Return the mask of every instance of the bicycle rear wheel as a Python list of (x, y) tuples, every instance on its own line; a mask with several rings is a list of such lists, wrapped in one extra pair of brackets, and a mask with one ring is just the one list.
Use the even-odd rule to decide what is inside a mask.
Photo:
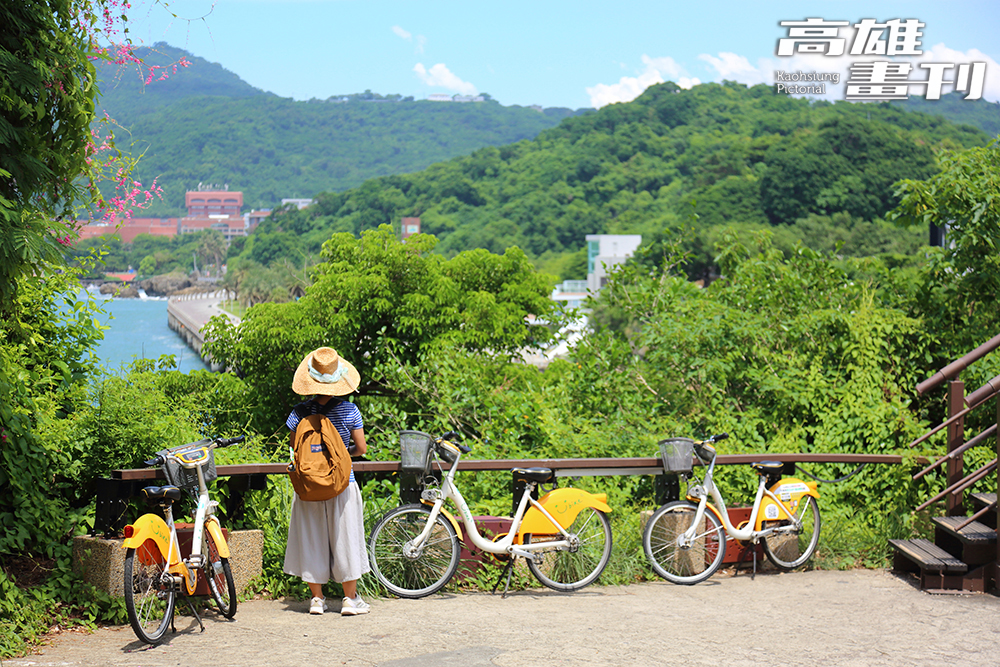
[[(526, 559), (530, 571), (544, 585), (557, 591), (572, 591), (580, 589), (594, 582), (604, 570), (609, 562), (612, 548), (612, 535), (608, 518), (603, 512), (587, 507), (580, 512), (572, 524), (567, 528), (567, 532), (579, 540), (578, 546), (567, 548), (560, 547), (541, 552), (541, 562), (537, 563), (531, 558)], [(543, 535), (524, 534), (524, 543), (529, 544), (562, 539), (561, 534)]]
[(369, 552), (372, 570), (377, 579), (392, 593), (400, 597), (413, 599), (428, 596), (442, 589), (454, 575), (459, 565), (460, 543), (455, 530), (449, 521), (441, 514), (437, 516), (423, 545), (419, 550), (413, 550), (411, 541), (423, 531), (430, 517), (430, 511), (426, 506), (413, 504), (396, 508), (385, 515), (373, 529), (369, 542)]
[[(763, 538), (763, 547), (765, 554), (772, 563), (780, 569), (788, 571), (801, 566), (811, 558), (817, 547), (820, 533), (821, 523), (818, 505), (815, 498), (811, 496), (803, 496), (796, 509), (797, 518), (802, 522), (801, 529), (775, 533)], [(792, 521), (786, 520), (765, 522), (765, 527), (782, 526), (791, 526)]]
[(691, 585), (708, 579), (721, 565), (725, 555), (726, 541), (724, 529), (715, 514), (707, 509), (691, 543), (682, 547), (678, 540), (693, 524), (697, 511), (697, 505), (684, 501), (675, 501), (660, 507), (649, 520), (643, 533), (643, 548), (654, 571), (661, 577), (676, 584)]
[(208, 583), (209, 590), (218, 607), (219, 613), (227, 618), (233, 618), (237, 608), (237, 593), (228, 558), (222, 558), (219, 554), (219, 549), (207, 527), (204, 532), (204, 539), (206, 562), (203, 571)]
[(157, 644), (161, 642), (171, 622), (174, 609), (176, 592), (171, 584), (164, 584), (161, 577), (166, 565), (157, 548), (148, 541), (137, 549), (133, 548), (127, 549), (124, 564), (124, 593), (127, 616), (136, 636), (143, 642), (149, 644)]

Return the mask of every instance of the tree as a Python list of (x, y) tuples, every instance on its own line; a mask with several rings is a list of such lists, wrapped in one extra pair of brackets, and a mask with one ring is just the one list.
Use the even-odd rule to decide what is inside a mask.
[(0, 283), (0, 313), (7, 314), (12, 307), (19, 278), (33, 273), (40, 264), (59, 260), (59, 241), (67, 243), (71, 228), (56, 219), (68, 212), (77, 195), (76, 178), (86, 169), (87, 147), (91, 140), (90, 125), (94, 115), (95, 71), (90, 61), (96, 46), (84, 27), (96, 20), (92, 12), (105, 4), (67, 0), (27, 0), (0, 5), (0, 93)]
[(387, 224), (365, 232), (360, 239), (346, 233), (334, 235), (323, 247), (323, 262), (314, 269), (314, 281), (300, 300), (287, 304), (263, 303), (250, 308), (237, 328), (223, 318), (212, 319), (206, 331), (207, 349), (214, 359), (240, 372), (270, 403), (268, 420), (280, 419), (291, 404), (290, 379), (299, 362), (312, 348), (331, 346), (353, 362), (362, 376), (361, 394), (393, 394), (385, 380), (390, 368), (418, 369), (426, 356), (445, 348), (513, 357), (521, 348), (546, 341), (551, 335), (548, 328), (528, 325), (527, 317), (552, 318), (549, 278), (534, 271), (523, 252), (513, 247), (502, 255), (492, 255), (482, 250), (468, 251), (448, 260), (431, 252), (437, 239), (421, 234), (401, 243)]
[(211, 229), (201, 233), (198, 253), (203, 259), (203, 263), (207, 263), (207, 260), (211, 259), (216, 267), (216, 276), (221, 273), (222, 260), (226, 254), (226, 242), (221, 232), (217, 230)]
[(961, 151), (944, 151), (938, 157), (940, 174), (925, 180), (903, 180), (897, 184), (896, 196), (901, 196), (900, 205), (889, 214), (889, 219), (908, 226), (921, 225), (925, 230), (931, 224), (947, 228), (945, 256), (963, 282), (984, 298), (994, 299), (1000, 286), (1000, 139), (985, 147), (976, 147)]

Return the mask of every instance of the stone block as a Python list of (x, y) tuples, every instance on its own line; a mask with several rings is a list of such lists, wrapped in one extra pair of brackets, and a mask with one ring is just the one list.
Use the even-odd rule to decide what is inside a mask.
[[(74, 570), (81, 573), (84, 579), (99, 589), (107, 591), (110, 595), (118, 597), (123, 596), (124, 564), (125, 550), (122, 546), (123, 539), (106, 539), (88, 536), (76, 536), (73, 543), (73, 562)], [(230, 565), (237, 591), (242, 593), (250, 581), (262, 573), (262, 560), (263, 535), (261, 530), (230, 531), (227, 540), (231, 552)]]

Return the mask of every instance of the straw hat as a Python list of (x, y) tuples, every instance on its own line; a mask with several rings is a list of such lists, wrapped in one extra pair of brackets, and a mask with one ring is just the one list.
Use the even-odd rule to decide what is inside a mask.
[(349, 394), (358, 388), (361, 376), (353, 365), (339, 356), (336, 351), (328, 347), (321, 347), (307, 355), (299, 365), (294, 375), (291, 389), (300, 395), (320, 395), (341, 396)]

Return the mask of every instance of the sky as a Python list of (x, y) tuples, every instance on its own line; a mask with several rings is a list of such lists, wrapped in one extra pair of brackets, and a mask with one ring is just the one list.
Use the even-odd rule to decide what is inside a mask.
[[(908, 93), (925, 96), (927, 85), (915, 85), (932, 71), (918, 66), (922, 63), (985, 63), (981, 97), (1000, 101), (1000, 4), (997, 0), (907, 1), (712, 1), (504, 0), (437, 0), (135, 0), (129, 13), (132, 42), (145, 46), (163, 41), (223, 66), (257, 88), (300, 101), (366, 91), (425, 99), (432, 94), (488, 94), (504, 105), (581, 108), (630, 101), (650, 85), (670, 80), (686, 88), (698, 83), (727, 80), (775, 85), (775, 72), (839, 73), (840, 83), (829, 82), (817, 97), (844, 99), (851, 62), (889, 61), (910, 67)], [(866, 18), (883, 25), (894, 19), (923, 22), (918, 44), (902, 55), (851, 57), (857, 24)], [(833, 31), (846, 45), (844, 56), (800, 53), (777, 56), (779, 39), (789, 38), (791, 27), (779, 23), (810, 18), (847, 22)], [(937, 68), (946, 94), (960, 68)], [(973, 88), (979, 70), (972, 67)]]

